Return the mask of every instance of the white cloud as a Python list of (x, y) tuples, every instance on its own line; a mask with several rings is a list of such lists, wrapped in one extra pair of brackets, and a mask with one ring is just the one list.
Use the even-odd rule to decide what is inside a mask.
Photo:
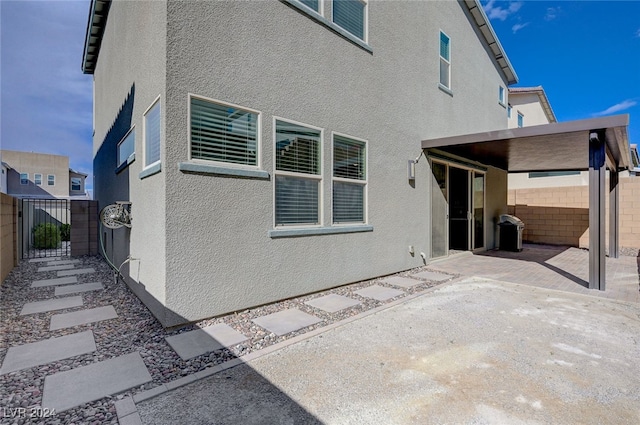
[(546, 21), (550, 21), (556, 19), (558, 15), (561, 10), (560, 7), (548, 7), (544, 18)]
[(523, 24), (521, 23), (519, 23), (512, 26), (512, 30), (515, 35), (519, 30), (520, 30), (524, 28), (529, 25), (529, 22)]
[(523, 4), (523, 1), (509, 2), (508, 7), (501, 7), (496, 5), (496, 0), (491, 0), (482, 7), (489, 18), (490, 19), (498, 19), (502, 21), (506, 21), (507, 17), (519, 11)]
[(608, 108), (602, 111), (593, 114), (591, 115), (598, 116), (602, 116), (607, 115), (626, 110), (632, 107), (637, 105), (638, 103), (637, 101), (628, 99), (623, 101)]

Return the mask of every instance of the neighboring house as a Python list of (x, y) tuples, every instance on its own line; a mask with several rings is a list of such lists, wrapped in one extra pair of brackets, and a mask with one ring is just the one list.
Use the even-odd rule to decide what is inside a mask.
[[(94, 195), (102, 208), (117, 201), (131, 201), (132, 229), (100, 230), (108, 257), (120, 265), (128, 284), (165, 326), (172, 326), (412, 268), (455, 250), (484, 250), (496, 247), (497, 217), (506, 212), (508, 160), (471, 151), (448, 150), (435, 139), (474, 133), (497, 135), (508, 126), (506, 89), (518, 80), (478, 1), (408, 2), (305, 0), (246, 2), (156, 1), (141, 2), (92, 0), (82, 66), (94, 79)], [(553, 157), (541, 165), (558, 167)], [(623, 118), (603, 124), (622, 126)], [(590, 123), (579, 123), (579, 136)], [(615, 138), (606, 143), (625, 143)]]
[(6, 174), (6, 193), (17, 198), (66, 199), (88, 199), (84, 188), (87, 175), (70, 169), (68, 156), (28, 152), (2, 150), (3, 170)]
[(0, 193), (7, 193), (7, 177), (10, 167), (5, 162), (1, 161), (1, 167), (0, 188)]

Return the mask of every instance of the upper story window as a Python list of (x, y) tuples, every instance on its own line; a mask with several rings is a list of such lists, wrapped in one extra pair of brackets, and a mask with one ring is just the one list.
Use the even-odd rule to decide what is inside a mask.
[(149, 108), (144, 115), (144, 166), (148, 167), (160, 162), (161, 146), (161, 116), (160, 101), (159, 97)]
[(52, 186), (55, 185), (55, 175), (48, 175), (47, 178), (47, 184), (48, 186)]
[(72, 177), (71, 180), (71, 190), (74, 191), (81, 191), (81, 178), (76, 177)]
[(117, 168), (133, 159), (135, 155), (135, 129), (131, 129), (119, 143), (117, 149)]
[(366, 26), (367, 5), (366, 1), (358, 0), (333, 0), (332, 7), (332, 21), (339, 26), (363, 41), (366, 41)]
[(523, 127), (524, 122), (524, 117), (522, 113), (518, 112), (517, 117), (517, 126), (520, 127), (518, 128)]
[(38, 173), (37, 173), (35, 174), (34, 175), (34, 181), (35, 185), (42, 185), (42, 174)]
[(333, 141), (333, 188), (332, 207), (334, 224), (351, 223), (364, 223), (366, 219), (366, 205), (367, 163), (366, 142), (341, 135), (334, 134)]
[(504, 106), (505, 104), (506, 106), (506, 94), (505, 89), (503, 86), (499, 86), (499, 103)]
[(28, 173), (20, 173), (20, 184), (23, 185), (27, 185), (29, 182), (29, 177)]
[(449, 90), (451, 88), (450, 67), (451, 69), (450, 57), (451, 49), (450, 44), (450, 39), (445, 33), (441, 31), (440, 34), (440, 50), (439, 48), (440, 56), (440, 84)]
[(322, 180), (321, 161), (321, 150), (322, 130), (297, 123), (275, 119), (275, 226), (294, 225), (321, 225), (320, 208), (320, 185)]
[(243, 165), (257, 167), (259, 163), (258, 151), (259, 139), (259, 112), (225, 103), (192, 96), (190, 100), (190, 145), (191, 159), (202, 160)]
[(508, 105), (507, 110), (507, 116), (509, 120), (512, 116), (512, 106), (510, 105)]

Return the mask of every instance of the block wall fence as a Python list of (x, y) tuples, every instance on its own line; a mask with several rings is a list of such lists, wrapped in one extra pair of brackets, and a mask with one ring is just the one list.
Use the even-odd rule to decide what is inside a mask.
[(0, 196), (0, 283), (5, 279), (12, 269), (16, 266), (18, 261), (17, 250), (17, 200), (11, 196), (1, 193)]
[[(589, 242), (589, 233), (588, 186), (559, 187), (514, 189), (508, 191), (508, 213), (519, 217), (524, 223), (523, 241), (527, 242), (560, 245), (565, 245), (588, 248)], [(620, 231), (620, 248), (640, 248), (640, 177), (620, 178), (619, 221)], [(609, 205), (607, 196), (606, 203), (606, 216), (607, 242), (608, 236)], [(607, 180), (605, 187), (609, 188)]]

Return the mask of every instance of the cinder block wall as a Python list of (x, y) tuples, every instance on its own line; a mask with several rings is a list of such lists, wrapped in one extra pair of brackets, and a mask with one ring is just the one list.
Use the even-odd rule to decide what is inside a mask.
[[(588, 192), (588, 186), (570, 186), (566, 187), (518, 189), (508, 191), (508, 207), (509, 213), (518, 216), (525, 224), (523, 235), (523, 240), (527, 242), (588, 247), (589, 242), (588, 227), (589, 229)], [(620, 178), (620, 246), (628, 248), (640, 248), (640, 177)], [(609, 210), (607, 198), (606, 210), (607, 239), (608, 237), (608, 214)]]
[(0, 194), (0, 283), (4, 280), (10, 272), (17, 264), (17, 233), (16, 219), (17, 199), (5, 194)]
[(98, 255), (98, 201), (75, 200), (71, 202), (71, 256), (90, 255)]

